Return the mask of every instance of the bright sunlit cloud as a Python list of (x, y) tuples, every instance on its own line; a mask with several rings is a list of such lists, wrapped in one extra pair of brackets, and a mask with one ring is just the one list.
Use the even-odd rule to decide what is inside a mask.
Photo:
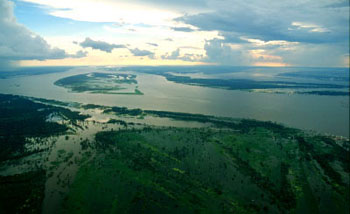
[(104, 0), (100, 1), (88, 0), (73, 0), (75, 1), (67, 0), (24, 0), (26, 1), (47, 6), (48, 13), (53, 16), (64, 18), (67, 18), (78, 21), (97, 22), (106, 22), (126, 24), (131, 24), (146, 23), (152, 25), (167, 25), (175, 18), (182, 14), (176, 12), (154, 7), (129, 3), (126, 1), (108, 1)]
[(315, 24), (306, 23), (298, 22), (292, 22), (292, 24), (290, 25), (297, 27), (297, 29), (306, 29), (310, 31), (308, 32), (316, 32), (323, 33), (328, 32), (330, 31), (326, 28), (319, 26)]
[(235, 0), (183, 0), (168, 2), (157, 0), (132, 0), (128, 1), (112, 0), (3, 0), (1, 11), (1, 26), (0, 38), (7, 38), (6, 32), (12, 32), (12, 29), (20, 29), (33, 39), (32, 47), (44, 47), (48, 56), (34, 56), (32, 52), (25, 51), (27, 55), (23, 56), (12, 47), (9, 42), (0, 41), (0, 52), (13, 48), (13, 57), (0, 55), (0, 61), (3, 65), (20, 62), (26, 65), (52, 65), (69, 64), (76, 65), (87, 64), (130, 65), (147, 64), (198, 64), (296, 66), (348, 66), (348, 55), (349, 39), (349, 8), (344, 4), (335, 4), (330, 0), (314, 2), (297, 1), (287, 2), (271, 1), (267, 4), (256, 0), (241, 1)]

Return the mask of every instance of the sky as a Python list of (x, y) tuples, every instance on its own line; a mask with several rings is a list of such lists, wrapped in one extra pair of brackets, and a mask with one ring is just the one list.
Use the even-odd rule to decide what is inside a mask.
[(0, 67), (23, 66), (78, 65), (206, 65), (261, 66), (296, 66), (319, 67), (349, 67), (349, 0), (295, 0), (291, 1), (271, 0), (180, 0), (174, 1), (152, 0), (16, 0), (0, 0)]

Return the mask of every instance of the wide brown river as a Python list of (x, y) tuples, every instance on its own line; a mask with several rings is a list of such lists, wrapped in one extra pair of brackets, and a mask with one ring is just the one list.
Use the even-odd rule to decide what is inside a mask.
[(99, 68), (89, 67), (82, 67), (72, 69), (66, 72), (31, 76), (19, 76), (6, 79), (0, 79), (0, 93), (22, 95), (64, 101), (95, 104), (113, 106), (123, 106), (131, 108), (135, 108), (193, 113), (239, 118), (248, 118), (260, 120), (277, 122), (292, 127), (324, 133), (344, 136), (349, 137), (349, 96), (328, 96), (288, 94), (259, 93), (255, 93), (244, 91), (236, 91), (185, 85), (167, 81), (164, 77), (150, 74), (136, 73), (139, 89), (145, 94), (141, 96), (135, 95), (72, 93), (64, 88), (56, 86), (53, 83), (60, 78), (73, 75), (92, 72), (98, 72)]

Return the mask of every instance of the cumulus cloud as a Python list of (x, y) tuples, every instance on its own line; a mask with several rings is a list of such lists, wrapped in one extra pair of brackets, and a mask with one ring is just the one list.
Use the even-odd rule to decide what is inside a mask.
[(160, 57), (163, 59), (167, 59), (174, 60), (178, 59), (178, 58), (180, 55), (180, 49), (178, 48), (169, 55), (170, 54), (166, 54)]
[(130, 52), (135, 56), (149, 56), (147, 57), (152, 58), (154, 57), (154, 53), (150, 51), (146, 50), (141, 50), (137, 48), (133, 49), (129, 49)]
[(50, 8), (49, 14), (59, 17), (81, 21), (102, 22), (111, 22), (130, 23), (137, 24), (141, 23), (162, 24), (169, 23), (170, 20), (184, 13), (184, 11), (189, 12), (195, 12), (202, 11), (207, 9), (207, 0), (181, 0), (175, 1), (153, 0), (98, 0), (100, 1), (92, 0), (74, 0), (74, 4), (69, 0), (61, 0), (57, 1), (53, 0), (20, 0), (23, 1), (40, 4)]
[(215, 39), (207, 41), (204, 47), (206, 53), (206, 57), (202, 61), (221, 64), (226, 65), (249, 65), (251, 60), (247, 50), (245, 50), (239, 47), (235, 48), (224, 42), (224, 40), (219, 39)]
[[(147, 45), (157, 47), (158, 41), (153, 39), (159, 39), (159, 46), (165, 41), (176, 41), (175, 50), (160, 57), (169, 60), (196, 60), (213, 63), (236, 65), (253, 65), (257, 62), (274, 62), (305, 66), (326, 66), (325, 61), (329, 65), (339, 66), (348, 65), (343, 63), (338, 64), (349, 51), (349, 0), (321, 0), (317, 1), (307, 0), (280, 1), (272, 0), (261, 1), (257, 0), (182, 0), (169, 2), (161, 0), (131, 0), (127, 2), (120, 0), (74, 0), (75, 4), (70, 4), (70, 0), (51, 1), (43, 0), (22, 0), (32, 2), (51, 8), (46, 12), (53, 16), (75, 20), (97, 22), (116, 22), (124, 26), (124, 30), (112, 31), (117, 34), (121, 32), (131, 35), (128, 29), (134, 29), (138, 31), (128, 38), (131, 44), (137, 36), (142, 37), (142, 42)], [(116, 48), (126, 48), (135, 56), (143, 56), (154, 57), (154, 53), (149, 50), (132, 49), (128, 46), (112, 44), (87, 38), (81, 45), (110, 53)], [(184, 53), (186, 51), (184, 47), (189, 45), (200, 46), (207, 56)], [(57, 56), (63, 53), (51, 48), (52, 56)], [(187, 32), (188, 37), (182, 39), (182, 32)], [(146, 29), (139, 30), (140, 25), (148, 27)], [(146, 43), (151, 40), (155, 43)], [(310, 64), (304, 59), (309, 59)]]
[(191, 46), (182, 46), (179, 48), (184, 49), (192, 49), (199, 50), (202, 48)]
[(320, 1), (316, 2), (312, 1), (281, 1), (283, 2), (275, 1), (263, 2), (250, 0), (244, 1), (230, 0), (232, 1), (225, 1), (221, 4), (215, 4), (215, 12), (209, 12), (192, 15), (186, 15), (175, 20), (192, 25), (202, 30), (216, 30), (220, 32), (224, 35), (230, 33), (233, 39), (232, 34), (236, 34), (236, 40), (241, 36), (247, 36), (260, 39), (266, 41), (275, 40), (298, 41), (296, 42), (319, 43), (343, 42), (348, 40), (349, 24), (349, 12), (348, 8), (326, 8), (325, 6), (333, 1)]
[(195, 61), (201, 61), (203, 60), (203, 56), (199, 54), (194, 54), (186, 53), (182, 55), (180, 55), (180, 48), (178, 48), (169, 54), (168, 53), (166, 54), (161, 56), (162, 59), (171, 60), (177, 60), (190, 61), (194, 62)]
[(205, 0), (181, 0), (173, 1), (155, 0), (129, 0), (130, 2), (134, 2), (140, 4), (150, 4), (156, 6), (160, 6), (166, 8), (181, 8), (183, 9), (185, 7), (196, 7), (196, 8), (200, 7), (204, 7), (207, 5), (207, 1)]
[[(113, 53), (111, 52), (115, 49), (125, 48), (129, 50), (134, 56), (148, 56), (149, 58), (153, 58), (155, 53), (147, 50), (143, 50), (136, 48), (128, 48), (127, 45), (119, 44), (113, 44), (102, 41), (100, 41), (94, 40), (88, 37), (84, 40), (84, 41), (79, 43), (80, 46), (84, 48), (90, 48), (106, 52), (107, 53)], [(146, 43), (153, 46), (157, 46), (157, 44), (153, 43)]]
[(14, 3), (7, 0), (0, 0), (0, 62), (1, 66), (8, 66), (13, 65), (16, 61), (21, 60), (36, 60), (57, 59), (61, 59), (71, 57), (82, 57), (86, 56), (86, 53), (81, 51), (76, 54), (68, 54), (64, 50), (57, 48), (52, 47), (41, 37), (32, 32), (21, 24), (17, 23), (16, 19), (13, 13)]
[[(298, 22), (292, 22), (291, 24), (294, 28), (295, 26), (297, 30), (304, 29), (308, 29), (309, 32), (318, 32), (322, 33), (327, 32), (331, 32), (328, 29), (317, 25), (313, 24)], [(293, 30), (293, 28), (289, 28), (289, 30)]]
[(237, 65), (241, 66), (250, 65), (288, 65), (299, 66), (330, 67), (347, 66), (349, 65), (348, 56), (348, 47), (336, 43), (332, 44), (326, 44), (324, 43), (320, 44), (293, 42), (282, 41), (276, 40), (267, 42), (262, 40), (241, 38), (247, 42), (243, 43), (230, 43), (223, 39), (215, 39), (206, 41), (204, 48), (207, 56), (201, 60), (204, 62), (226, 65)]
[[(277, 59), (281, 62), (285, 62), (292, 65), (315, 66), (343, 66), (346, 64), (338, 62), (344, 61), (344, 55), (348, 52), (349, 42), (349, 5), (348, 1), (341, 0), (306, 1), (301, 0), (289, 1), (262, 1), (248, 0), (244, 1), (232, 0), (226, 0), (220, 1), (212, 0), (208, 0), (213, 9), (209, 12), (204, 12), (196, 14), (188, 14), (174, 20), (195, 27), (200, 31), (217, 31), (222, 39), (208, 40), (204, 47), (207, 54), (207, 61), (225, 64), (235, 64), (239, 65), (248, 63), (252, 63), (258, 60)], [(269, 54), (265, 56), (277, 56), (275, 57), (252, 57), (252, 53), (261, 53), (262, 50)], [(232, 48), (233, 45), (240, 48)], [(327, 59), (326, 55), (330, 55)], [(309, 59), (308, 62), (304, 59)]]
[(84, 42), (79, 43), (81, 47), (86, 48), (90, 48), (102, 51), (109, 53), (111, 53), (113, 49), (123, 48), (127, 48), (126, 47), (125, 45), (113, 44), (108, 43), (103, 41), (97, 41), (93, 40), (88, 37), (83, 41)]
[(86, 57), (88, 53), (85, 51), (79, 50), (81, 51), (76, 52), (76, 54), (72, 55), (69, 56), (72, 58), (81, 58)]
[(348, 47), (344, 47), (339, 44), (321, 44), (316, 46), (312, 44), (299, 43), (299, 44), (294, 45), (289, 49), (283, 48), (279, 48), (273, 49), (268, 52), (282, 57), (285, 63), (297, 66), (310, 66), (331, 67), (336, 67), (340, 65), (347, 66), (345, 60), (345, 55), (347, 55), (343, 53), (348, 53)]
[(148, 45), (158, 47), (158, 44), (154, 43), (147, 43)]
[(195, 31), (195, 30), (189, 27), (172, 27), (171, 29), (175, 31), (187, 32), (191, 32)]

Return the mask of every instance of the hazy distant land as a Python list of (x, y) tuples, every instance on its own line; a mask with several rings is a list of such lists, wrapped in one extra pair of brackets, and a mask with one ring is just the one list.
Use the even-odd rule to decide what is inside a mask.
[[(341, 69), (332, 72), (323, 70), (319, 71), (301, 72), (292, 72), (274, 73), (274, 75), (277, 79), (257, 80), (245, 77), (246, 78), (217, 78), (215, 74), (235, 72), (235, 70), (230, 67), (216, 67), (218, 68), (207, 66), (209, 67), (191, 68), (176, 69), (169, 67), (157, 67), (150, 69), (147, 67), (128, 67), (127, 70), (134, 70), (140, 72), (164, 76), (169, 81), (184, 84), (225, 89), (230, 90), (247, 90), (251, 92), (277, 93), (288, 94), (306, 94), (333, 96), (349, 96), (350, 91), (348, 82), (349, 78), (349, 71)], [(203, 78), (193, 77), (197, 72), (201, 72), (207, 76)], [(324, 82), (300, 81), (301, 77), (307, 80), (319, 80)], [(281, 79), (278, 77), (290, 77), (295, 79)], [(239, 67), (235, 69), (238, 69), (244, 70), (248, 68), (242, 68)], [(269, 68), (260, 68), (263, 70), (267, 70)]]

